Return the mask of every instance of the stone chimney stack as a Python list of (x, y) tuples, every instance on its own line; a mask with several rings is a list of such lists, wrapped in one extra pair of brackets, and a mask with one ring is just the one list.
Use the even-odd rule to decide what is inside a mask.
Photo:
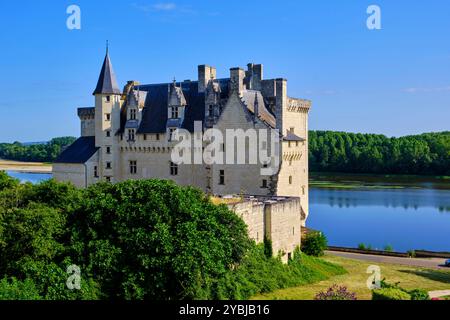
[(261, 82), (263, 79), (263, 65), (261, 64), (256, 64), (250, 63), (246, 66), (248, 66), (247, 77), (247, 88), (251, 90), (256, 90), (261, 91)]
[(245, 72), (242, 68), (236, 67), (238, 68), (231, 68), (230, 71), (230, 83), (231, 81), (230, 88), (231, 90), (235, 90), (239, 92), (240, 93), (242, 93), (244, 89)]
[(203, 94), (206, 90), (208, 84), (211, 79), (216, 79), (217, 77), (217, 73), (216, 68), (206, 65), (202, 65), (198, 66), (198, 92)]
[(284, 120), (287, 116), (288, 99), (287, 96), (287, 80), (279, 78), (275, 80), (275, 88), (276, 94), (275, 92), (276, 102), (275, 112), (276, 118), (276, 127), (280, 132), (281, 134), (285, 135), (286, 133), (285, 129), (287, 128)]

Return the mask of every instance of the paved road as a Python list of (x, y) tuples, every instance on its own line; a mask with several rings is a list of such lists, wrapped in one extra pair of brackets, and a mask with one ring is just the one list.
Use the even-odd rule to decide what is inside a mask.
[(408, 258), (396, 257), (373, 255), (368, 255), (364, 254), (352, 253), (333, 251), (326, 251), (327, 254), (329, 254), (346, 258), (359, 260), (371, 262), (386, 263), (402, 265), (435, 269), (439, 269), (450, 270), (450, 268), (443, 266), (446, 259), (434, 258), (427, 259), (423, 258)]

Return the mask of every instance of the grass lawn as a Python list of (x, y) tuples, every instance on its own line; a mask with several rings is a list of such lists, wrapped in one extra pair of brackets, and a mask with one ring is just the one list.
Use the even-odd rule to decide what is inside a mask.
[[(313, 284), (279, 290), (266, 294), (258, 295), (252, 298), (256, 300), (311, 300), (318, 292), (323, 291), (334, 284), (343, 285), (347, 286), (351, 292), (356, 292), (358, 300), (371, 300), (371, 291), (366, 287), (366, 282), (370, 274), (366, 273), (367, 267), (376, 263), (366, 262), (328, 255), (322, 258), (345, 268), (349, 273), (335, 276), (327, 280)], [(400, 281), (400, 286), (408, 290), (419, 288), (429, 291), (450, 289), (450, 272), (435, 270), (416, 268), (405, 266), (377, 263), (381, 270), (381, 279), (386, 278), (386, 281), (393, 284)]]

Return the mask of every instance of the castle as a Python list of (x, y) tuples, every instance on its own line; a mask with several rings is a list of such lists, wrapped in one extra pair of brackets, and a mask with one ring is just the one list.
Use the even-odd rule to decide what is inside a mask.
[[(155, 178), (172, 180), (180, 185), (192, 185), (214, 196), (245, 195), (246, 204), (232, 207), (244, 216), (250, 230), (259, 229), (251, 236), (258, 242), (278, 228), (285, 228), (279, 234), (293, 233), (294, 237), (290, 246), (280, 243), (279, 250), (292, 252), (291, 247), (299, 243), (300, 225), (304, 226), (308, 213), (308, 116), (311, 105), (311, 101), (288, 97), (286, 79), (264, 79), (263, 65), (249, 63), (247, 69), (230, 68), (230, 78), (218, 79), (216, 69), (207, 65), (198, 66), (198, 81), (186, 80), (182, 82), (142, 85), (135, 81), (128, 81), (123, 90), (119, 89), (108, 51), (94, 93), (95, 107), (78, 109), (78, 115), (81, 121), (81, 137), (64, 151), (53, 165), (54, 179), (61, 181), (69, 181), (79, 187), (86, 187), (102, 180), (116, 182), (131, 179)], [(279, 165), (271, 175), (261, 175), (262, 170), (271, 163), (245, 163), (241, 164), (219, 163), (175, 163), (172, 159), (173, 151), (178, 142), (174, 138), (174, 132), (178, 129), (196, 134), (196, 126), (200, 122), (202, 133), (212, 128), (224, 132), (229, 129), (235, 129), (242, 133), (252, 130), (277, 130)], [(268, 223), (275, 220), (271, 209), (279, 202), (286, 209), (286, 201), (290, 201), (289, 208), (294, 212), (286, 212), (286, 223), (272, 224), (268, 231)], [(220, 145), (224, 155), (236, 150), (228, 150), (229, 140)], [(257, 147), (269, 150), (267, 143)], [(264, 226), (256, 229), (256, 220)], [(255, 147), (246, 143), (246, 149)], [(245, 138), (239, 134), (235, 139)], [(278, 215), (284, 214), (277, 209)], [(205, 149), (205, 143), (199, 147)]]

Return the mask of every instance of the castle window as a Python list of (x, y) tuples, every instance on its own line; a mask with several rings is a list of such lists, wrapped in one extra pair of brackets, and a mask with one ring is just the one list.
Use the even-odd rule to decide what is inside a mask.
[(178, 174), (178, 164), (171, 162), (170, 165), (170, 172), (171, 176), (177, 176)]
[(214, 107), (213, 105), (209, 105), (208, 113), (210, 117), (213, 117), (214, 115)]
[(169, 141), (173, 141), (174, 135), (175, 130), (176, 132), (176, 128), (169, 128), (169, 138), (168, 136)]
[(298, 147), (299, 146), (299, 142), (297, 141), (296, 143), (296, 147)]
[(143, 137), (144, 140), (147, 140), (147, 134), (144, 134)]
[(106, 137), (111, 137), (111, 131), (109, 130), (107, 131), (106, 132)]
[(111, 101), (111, 97), (110, 96), (106, 96), (105, 98), (106, 102), (110, 103), (109, 102)]
[(171, 107), (171, 118), (174, 119), (178, 119), (179, 117), (179, 111), (178, 107)]
[(264, 189), (268, 188), (268, 184), (266, 179), (264, 179), (262, 180), (262, 184), (261, 188), (266, 188)]
[(291, 141), (288, 142), (288, 147), (291, 148)]
[(160, 134), (156, 134), (156, 140), (159, 141), (160, 139)]
[(268, 168), (268, 164), (266, 163), (264, 163), (263, 166), (263, 168)]
[(135, 141), (135, 133), (134, 129), (129, 129), (128, 132), (128, 141)]
[(105, 121), (111, 121), (111, 114), (110, 113), (106, 113), (105, 116)]
[(290, 131), (293, 135), (294, 133), (295, 128), (293, 127), (292, 128), (291, 126)]
[(292, 176), (289, 176), (289, 184), (291, 185), (293, 183), (293, 179)]
[(225, 185), (225, 172), (224, 170), (220, 170), (219, 175), (219, 185)]
[(94, 166), (94, 177), (97, 178), (99, 177), (98, 172), (98, 167), (96, 166)]
[(304, 186), (302, 186), (302, 194), (305, 195), (306, 193), (306, 187)]
[(108, 176), (106, 177), (105, 178), (107, 182), (111, 182), (111, 177)]
[(225, 145), (223, 142), (221, 145), (221, 151), (224, 152), (225, 152), (226, 148), (225, 150)]
[(130, 120), (136, 120), (136, 110), (134, 109), (130, 109)]
[(111, 154), (111, 147), (109, 146), (106, 147), (106, 152), (107, 154)]
[(137, 161), (130, 161), (130, 174), (137, 174)]
[(112, 163), (110, 162), (106, 162), (106, 169), (112, 169)]

